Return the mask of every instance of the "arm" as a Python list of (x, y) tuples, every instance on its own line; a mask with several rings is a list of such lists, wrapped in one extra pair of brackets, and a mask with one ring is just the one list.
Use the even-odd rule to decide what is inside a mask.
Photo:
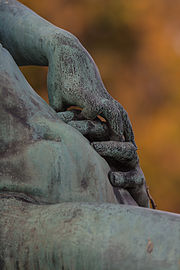
[(45, 20), (17, 1), (13, 0), (0, 0), (0, 41), (4, 47), (8, 49), (18, 65), (49, 65), (48, 76), (48, 92), (50, 105), (57, 111), (62, 111), (69, 106), (74, 105), (79, 106), (83, 109), (82, 116), (91, 119), (95, 118), (97, 115), (101, 115), (107, 120), (111, 130), (111, 138), (118, 140), (122, 140), (134, 142), (134, 136), (129, 118), (123, 107), (109, 95), (104, 86), (97, 68), (92, 58), (80, 43), (76, 37), (69, 33), (53, 25)]

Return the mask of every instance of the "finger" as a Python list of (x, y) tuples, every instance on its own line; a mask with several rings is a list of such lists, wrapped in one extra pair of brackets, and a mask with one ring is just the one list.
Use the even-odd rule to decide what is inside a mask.
[(133, 133), (132, 126), (127, 113), (120, 103), (115, 100), (106, 100), (106, 102), (104, 102), (103, 110), (102, 111), (102, 115), (107, 121), (110, 127), (112, 134), (112, 140), (116, 140), (125, 141), (131, 142), (136, 146)]
[(104, 142), (95, 142), (91, 143), (91, 144), (98, 153), (102, 156), (125, 164), (127, 163), (129, 167), (133, 168), (137, 165), (138, 161), (138, 156), (136, 150), (137, 150), (135, 146), (132, 143), (128, 142), (107, 141), (106, 141)]
[(135, 170), (133, 170), (126, 172), (109, 172), (109, 179), (111, 183), (114, 187), (125, 188), (128, 190), (132, 197), (137, 203), (140, 206), (145, 207), (149, 207), (149, 200), (148, 195), (146, 189), (146, 183), (144, 175), (141, 169), (138, 164)]
[(128, 189), (128, 190), (132, 197), (138, 204), (139, 206), (144, 207), (149, 207), (147, 208), (151, 207), (149, 205), (149, 198), (146, 190), (146, 186), (145, 182), (143, 182), (145, 183), (140, 186), (136, 186), (135, 188)]
[(57, 115), (60, 119), (66, 123), (70, 122), (70, 121), (78, 119), (79, 116), (81, 112), (81, 110), (75, 109), (71, 110), (62, 112), (58, 112)]
[(143, 184), (144, 180), (144, 178), (142, 174), (138, 172), (140, 171), (136, 169), (125, 172), (120, 172), (122, 171), (114, 172), (109, 171), (109, 179), (111, 183), (114, 187), (125, 188), (134, 188)]
[(116, 141), (124, 141), (124, 128), (123, 124), (122, 115), (121, 116), (122, 111), (117, 110), (117, 109), (114, 103), (109, 101), (108, 101), (104, 104), (101, 115), (102, 116), (106, 119), (111, 132), (111, 140)]
[(87, 138), (91, 141), (95, 140), (104, 140), (109, 139), (109, 133), (108, 128), (106, 124), (100, 121), (96, 120), (97, 121), (88, 120), (85, 120), (81, 121), (71, 121), (67, 123), (76, 129), (80, 132)]
[(60, 119), (66, 123), (74, 119), (75, 117), (75, 116), (74, 112), (70, 111), (66, 111), (64, 112), (58, 112), (57, 115), (59, 118)]
[(89, 104), (83, 108), (83, 109), (80, 115), (79, 114), (80, 119), (83, 118), (89, 119), (93, 120), (94, 119), (99, 115), (103, 117), (107, 120), (107, 124), (109, 128), (111, 140), (122, 141), (124, 141), (124, 128), (121, 113), (122, 115), (122, 107), (120, 112), (118, 109), (116, 103), (112, 100), (105, 99), (101, 99), (89, 97)]
[(88, 105), (84, 106), (82, 110), (80, 118), (81, 117), (85, 117), (83, 118), (90, 120), (94, 120), (99, 114), (100, 116), (100, 114), (102, 110), (102, 103), (96, 98), (92, 98), (92, 96), (89, 96)]
[(135, 141), (134, 135), (132, 127), (130, 120), (126, 111), (124, 110), (122, 113), (122, 117), (123, 121), (124, 131), (125, 141), (130, 142), (132, 142), (133, 143), (135, 147), (137, 147)]

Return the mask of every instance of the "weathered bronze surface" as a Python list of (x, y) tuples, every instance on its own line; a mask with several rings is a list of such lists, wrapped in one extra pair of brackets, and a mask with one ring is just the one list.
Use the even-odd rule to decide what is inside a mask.
[[(0, 269), (101, 269), (134, 269), (179, 269), (180, 255), (180, 216), (168, 213), (135, 206), (148, 207), (148, 198), (144, 176), (140, 168), (132, 128), (127, 114), (120, 104), (109, 95), (104, 87), (97, 69), (92, 59), (76, 38), (69, 33), (52, 25), (15, 0), (0, 0), (0, 41), (5, 48), (0, 45), (0, 214)], [(48, 91), (51, 107), (38, 96), (27, 82), (16, 65), (48, 65)], [(84, 111), (65, 111), (69, 105), (79, 105)], [(103, 124), (96, 117), (100, 113), (108, 122)]]
[(13, 199), (2, 199), (0, 202), (1, 222), (0, 220), (1, 232), (1, 269), (6, 266), (4, 269), (40, 269), (44, 270), (55, 269), (111, 270), (128, 269), (143, 269), (149, 270), (156, 269), (179, 270), (179, 253), (180, 249), (179, 242), (180, 233), (179, 228), (179, 215), (132, 206), (96, 203), (73, 203), (75, 202), (47, 205), (39, 205), (27, 203)]

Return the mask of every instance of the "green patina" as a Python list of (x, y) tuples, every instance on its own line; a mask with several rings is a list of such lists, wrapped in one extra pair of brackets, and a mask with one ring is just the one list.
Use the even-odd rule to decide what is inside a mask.
[[(180, 252), (180, 216), (178, 215), (135, 206), (148, 207), (148, 198), (146, 190), (145, 178), (140, 168), (131, 125), (127, 114), (120, 104), (109, 95), (104, 87), (98, 71), (92, 59), (77, 39), (71, 34), (52, 25), (15, 0), (0, 0), (0, 27), (0, 41), (3, 45), (0, 49), (0, 216), (0, 269), (75, 269), (79, 270), (158, 269), (179, 270)], [(27, 82), (16, 65), (48, 65), (48, 92), (51, 107), (38, 96)], [(81, 113), (76, 111), (63, 111), (70, 105), (79, 106), (83, 109)], [(98, 114), (102, 115), (109, 124), (102, 123), (97, 119), (93, 120)]]

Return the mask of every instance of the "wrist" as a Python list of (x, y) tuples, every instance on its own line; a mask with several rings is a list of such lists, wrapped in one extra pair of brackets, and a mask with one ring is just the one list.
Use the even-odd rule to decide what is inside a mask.
[(57, 27), (53, 25), (51, 25), (51, 26), (45, 34), (44, 32), (43, 41), (44, 47), (43, 49), (45, 52), (48, 61), (50, 61), (50, 59), (60, 55), (62, 54), (70, 48), (76, 47), (79, 46), (80, 42), (79, 41), (74, 35), (67, 31)]

